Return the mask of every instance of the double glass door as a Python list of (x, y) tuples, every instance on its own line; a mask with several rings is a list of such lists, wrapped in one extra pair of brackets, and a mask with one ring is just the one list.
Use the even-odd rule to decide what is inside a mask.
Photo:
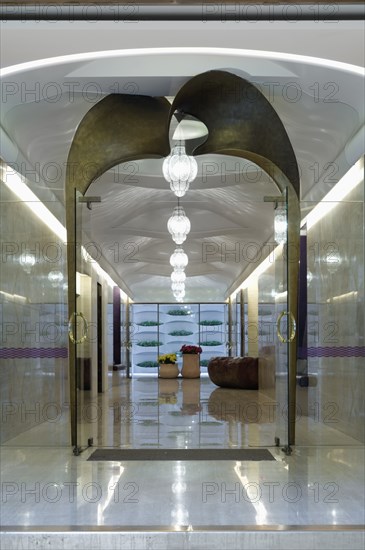
[[(291, 311), (290, 296), (288, 289), (290, 281), (290, 266), (287, 242), (288, 236), (287, 221), (289, 204), (285, 197), (280, 204), (280, 221), (283, 227), (281, 244), (274, 243), (267, 261), (266, 272), (257, 278), (256, 286), (252, 285), (239, 295), (243, 301), (248, 296), (248, 308), (242, 302), (237, 313), (223, 316), (222, 321), (225, 325), (230, 322), (233, 326), (225, 332), (231, 336), (221, 343), (224, 348), (224, 354), (240, 355), (241, 351), (246, 355), (260, 356), (260, 386), (266, 383), (269, 376), (272, 380), (269, 418), (270, 442), (265, 438), (264, 446), (276, 443), (288, 451), (294, 442), (295, 419), (292, 414), (295, 409), (295, 372), (296, 358), (295, 345), (296, 325), (296, 313)], [(71, 312), (69, 329), (70, 343), (74, 350), (72, 424), (73, 441), (76, 453), (94, 442), (100, 441), (100, 430), (108, 430), (109, 414), (108, 407), (97, 392), (97, 370), (95, 364), (97, 353), (97, 327), (90, 321), (95, 317), (93, 310), (96, 297), (96, 279), (93, 275), (93, 267), (97, 261), (98, 247), (90, 240), (92, 212), (85, 198), (78, 194), (75, 203), (76, 217), (75, 278), (76, 284), (75, 311)], [(237, 328), (238, 318), (243, 319), (246, 327), (242, 335), (248, 340), (242, 343), (238, 340), (241, 332)], [(268, 347), (265, 330), (270, 318), (271, 337)], [(265, 366), (261, 366), (261, 357), (267, 352), (268, 362)], [(273, 213), (271, 220), (274, 226), (276, 211), (272, 209)], [(251, 307), (256, 301), (256, 318)], [(122, 341), (128, 346), (130, 338)], [(167, 304), (166, 317), (170, 318)], [(175, 332), (183, 330), (179, 326)], [(256, 345), (251, 344), (256, 338)]]

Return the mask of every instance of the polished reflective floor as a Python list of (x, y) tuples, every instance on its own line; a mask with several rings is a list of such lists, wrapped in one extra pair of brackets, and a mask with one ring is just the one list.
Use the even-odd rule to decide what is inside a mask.
[[(276, 426), (268, 398), (256, 392), (217, 389), (207, 377), (199, 380), (160, 380), (153, 378), (128, 379), (119, 374), (109, 392), (98, 398), (98, 410), (105, 412), (79, 427), (94, 436), (94, 448), (87, 449), (79, 456), (74, 456), (71, 447), (53, 447), (51, 441), (42, 440), (42, 425), (9, 442), (1, 448), (2, 502), (1, 515), (2, 525), (17, 527), (46, 526), (54, 528), (75, 526), (95, 528), (104, 527), (182, 529), (195, 530), (205, 526), (215, 526), (230, 529), (264, 526), (321, 526), (350, 528), (364, 523), (364, 449), (355, 441), (338, 432), (338, 445), (326, 444), (333, 436), (333, 429), (304, 418), (300, 429), (302, 438), (313, 436), (309, 444), (296, 445), (289, 457), (273, 444)], [(86, 460), (97, 446), (183, 448), (228, 448), (266, 446), (274, 457), (274, 461), (154, 461), (94, 462)], [(57, 428), (55, 424), (55, 446)]]
[[(94, 447), (145, 448), (223, 448), (274, 447), (276, 437), (280, 437), (280, 444), (284, 446), (287, 429), (287, 410), (285, 405), (259, 391), (241, 390), (218, 388), (206, 376), (199, 379), (159, 379), (154, 376), (138, 377), (130, 379), (120, 372), (112, 372), (110, 376), (110, 388), (108, 392), (94, 396), (87, 391), (79, 391), (78, 426), (78, 440), (83, 448), (92, 437)], [(359, 446), (360, 442), (337, 429), (337, 422), (327, 422), (312, 409), (306, 414), (297, 414), (296, 433), (297, 445), (314, 446)], [(69, 423), (69, 409), (65, 408), (62, 415), (55, 422), (52, 418), (6, 442), (6, 446), (26, 446), (31, 445), (60, 446)]]

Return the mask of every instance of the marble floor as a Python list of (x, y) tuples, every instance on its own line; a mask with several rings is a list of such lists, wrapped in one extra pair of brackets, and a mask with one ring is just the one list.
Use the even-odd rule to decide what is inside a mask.
[[(62, 429), (64, 419), (52, 429), (53, 441), (48, 427), (41, 425), (10, 441), (0, 449), (1, 467), (1, 519), (5, 548), (46, 548), (47, 536), (43, 534), (43, 547), (35, 543), (34, 532), (100, 532), (144, 532), (146, 538), (122, 543), (115, 540), (95, 542), (95, 548), (275, 548), (363, 548), (364, 500), (364, 449), (359, 443), (312, 419), (304, 418), (298, 422), (298, 434), (303, 441), (294, 447), (291, 455), (286, 455), (274, 443), (274, 437), (284, 427), (272, 415), (270, 400), (258, 392), (237, 396), (234, 389), (218, 393), (208, 379), (190, 380), (125, 379), (121, 377), (108, 393), (98, 398), (98, 410), (103, 411), (93, 419), (79, 418), (79, 437), (93, 437), (95, 447), (225, 448), (266, 447), (276, 459), (272, 461), (155, 461), (95, 462), (87, 460), (93, 450), (92, 446), (74, 457), (71, 446), (57, 444), (57, 431)], [(196, 534), (206, 532), (204, 539), (148, 539), (147, 532)], [(255, 544), (229, 537), (248, 530), (260, 535)], [(288, 533), (297, 538), (286, 538), (274, 543), (261, 537), (275, 531), (281, 537)], [(84, 548), (81, 543), (64, 539), (58, 548)], [(18, 534), (25, 531), (33, 534), (32, 542), (19, 542)], [(324, 543), (321, 537), (324, 532), (333, 538)], [(306, 533), (298, 539), (298, 529)], [(84, 406), (90, 402), (85, 394)]]

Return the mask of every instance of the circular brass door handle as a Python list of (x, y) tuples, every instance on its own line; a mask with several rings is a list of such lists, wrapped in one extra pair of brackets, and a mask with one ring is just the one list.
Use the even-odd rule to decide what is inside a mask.
[[(80, 344), (84, 342), (86, 340), (88, 331), (88, 324), (86, 319), (83, 313), (81, 312), (73, 312), (70, 316), (70, 318), (68, 324), (68, 332), (70, 341), (74, 344)], [(73, 324), (74, 320), (78, 317), (82, 318), (83, 324), (83, 333), (82, 335), (78, 340), (75, 336), (73, 330)]]
[[(293, 341), (295, 337), (296, 333), (296, 323), (295, 319), (293, 315), (290, 311), (282, 311), (279, 316), (277, 320), (277, 335), (281, 343), (289, 343)], [(290, 323), (291, 328), (289, 338), (286, 338), (282, 335), (281, 330), (281, 321), (284, 316), (287, 316)]]

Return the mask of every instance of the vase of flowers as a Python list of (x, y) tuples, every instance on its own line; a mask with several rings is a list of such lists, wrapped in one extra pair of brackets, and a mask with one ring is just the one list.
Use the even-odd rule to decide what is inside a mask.
[(183, 364), (181, 372), (183, 378), (200, 378), (200, 353), (202, 353), (202, 349), (200, 346), (192, 345), (183, 345), (180, 350), (183, 355)]
[(159, 356), (159, 378), (177, 378), (179, 374), (179, 369), (178, 369), (176, 353), (172, 353), (168, 354), (164, 354)]

